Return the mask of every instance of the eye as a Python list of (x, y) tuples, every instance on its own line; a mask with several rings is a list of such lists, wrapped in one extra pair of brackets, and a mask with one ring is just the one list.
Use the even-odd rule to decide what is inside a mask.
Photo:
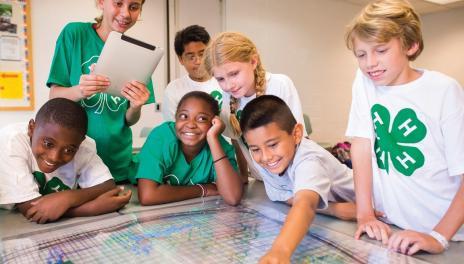
[(259, 148), (250, 148), (250, 151), (253, 153), (258, 153), (259, 152)]
[(134, 3), (135, 4), (131, 4), (129, 7), (129, 10), (132, 11), (139, 11), (141, 9), (141, 5), (138, 3)]
[(238, 75), (239, 71), (233, 71), (235, 72), (231, 72), (230, 75), (231, 76), (233, 77)]
[(186, 118), (188, 117), (187, 114), (183, 113), (179, 113), (177, 116), (177, 119), (182, 120), (188, 119)]
[(356, 52), (355, 57), (360, 58), (364, 57), (366, 55), (363, 53), (357, 53)]
[(65, 154), (68, 155), (72, 155), (76, 153), (77, 151), (77, 149), (73, 148), (65, 148), (64, 151)]
[(272, 149), (275, 149), (278, 145), (278, 143), (276, 142), (274, 143), (268, 144), (267, 146)]
[(219, 82), (223, 82), (224, 80), (224, 78), (220, 77), (215, 77), (218, 83)]
[(42, 145), (43, 147), (48, 149), (53, 148), (54, 144), (53, 146), (53, 143), (47, 140), (43, 140)]
[(209, 120), (208, 116), (199, 116), (197, 119), (198, 123), (199, 122), (205, 123), (210, 121)]
[(114, 5), (118, 6), (116, 7), (121, 7), (123, 5), (122, 1), (114, 1)]
[(384, 48), (380, 49), (377, 49), (377, 53), (381, 54), (385, 53), (388, 49)]

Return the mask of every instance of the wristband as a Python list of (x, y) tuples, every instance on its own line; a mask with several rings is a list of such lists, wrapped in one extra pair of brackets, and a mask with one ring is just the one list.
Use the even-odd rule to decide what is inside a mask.
[(447, 250), (449, 248), (449, 244), (447, 239), (441, 234), (433, 230), (428, 234), (431, 236), (435, 239), (443, 246), (444, 250)]
[(225, 155), (213, 161), (213, 163), (215, 163), (225, 158), (227, 158), (227, 155)]
[(195, 184), (201, 188), (202, 192), (201, 196), (202, 198), (205, 197), (207, 192), (206, 191), (205, 187), (201, 184)]

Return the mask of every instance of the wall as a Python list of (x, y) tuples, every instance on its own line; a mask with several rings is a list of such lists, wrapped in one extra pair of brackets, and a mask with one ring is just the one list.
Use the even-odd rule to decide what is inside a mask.
[[(73, 21), (91, 21), (101, 13), (96, 7), (94, 0), (76, 1), (48, 0), (31, 0), (32, 45), (33, 57), (34, 84), (35, 104), (35, 111), (4, 111), (0, 112), (0, 127), (12, 123), (22, 121), (27, 121), (35, 116), (36, 111), (48, 100), (49, 89), (45, 85), (48, 75), (57, 37), (66, 23)], [(145, 41), (163, 47), (167, 46), (166, 29), (165, 0), (148, 0), (143, 8), (141, 19), (136, 25), (127, 32), (127, 34)], [(162, 117), (159, 113), (154, 112), (153, 104), (143, 107), (142, 120), (133, 126), (134, 140), (134, 146), (141, 146), (144, 139), (139, 138), (138, 136), (143, 126), (153, 126), (161, 121)], [(167, 82), (167, 63), (165, 57), (160, 63), (153, 76), (155, 90), (158, 100)]]
[[(351, 99), (351, 85), (356, 67), (356, 62), (350, 51), (344, 46), (343, 36), (345, 26), (362, 7), (339, 0), (213, 0), (169, 0), (177, 5), (177, 11), (172, 11), (172, 23), (171, 42), (176, 30), (195, 23), (206, 26), (213, 35), (222, 29), (241, 31), (254, 40), (261, 54), (266, 69), (271, 72), (287, 74), (293, 80), (302, 100), (304, 112), (310, 114), (313, 130), (312, 138), (321, 142), (335, 142), (343, 140)], [(32, 24), (36, 107), (41, 105), (48, 99), (48, 89), (45, 85), (53, 53), (55, 41), (62, 27), (69, 21), (89, 21), (99, 14), (92, 1), (32, 0)], [(425, 50), (414, 64), (418, 67), (438, 70), (455, 78), (464, 85), (464, 53), (461, 48), (464, 40), (464, 8), (446, 12), (422, 16)], [(150, 0), (145, 4), (141, 20), (127, 33), (166, 48), (167, 42), (165, 0)], [(141, 121), (134, 126), (134, 144), (141, 147), (144, 139), (138, 137), (141, 127), (154, 125), (161, 121), (161, 115), (155, 113), (152, 104), (144, 109)], [(167, 61), (165, 57), (153, 75), (157, 99), (161, 100), (162, 92), (167, 82)], [(0, 112), (0, 126), (21, 120), (26, 121), (33, 116), (35, 112)], [(184, 73), (176, 60), (173, 60), (171, 78), (176, 78)], [(49, 23), (51, 15), (54, 23)]]

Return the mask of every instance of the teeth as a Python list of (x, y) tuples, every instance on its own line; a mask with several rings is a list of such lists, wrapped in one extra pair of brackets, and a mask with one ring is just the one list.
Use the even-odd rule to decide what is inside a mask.
[(278, 163), (278, 161), (270, 163), (267, 164), (268, 167), (273, 167), (277, 165)]
[(383, 71), (375, 71), (373, 72), (369, 72), (369, 75), (373, 77), (376, 77), (383, 73)]
[(185, 134), (185, 135), (189, 136), (193, 136), (196, 134), (189, 132), (187, 132), (183, 134)]
[(49, 161), (44, 160), (45, 163), (49, 166), (53, 166), (56, 164), (52, 163), (48, 162)]

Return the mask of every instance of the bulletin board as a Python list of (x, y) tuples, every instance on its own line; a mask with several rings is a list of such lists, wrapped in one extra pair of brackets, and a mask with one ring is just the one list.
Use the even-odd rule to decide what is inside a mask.
[(34, 110), (33, 76), (32, 61), (32, 52), (30, 16), (30, 0), (0, 0), (0, 111), (6, 111), (29, 110)]

